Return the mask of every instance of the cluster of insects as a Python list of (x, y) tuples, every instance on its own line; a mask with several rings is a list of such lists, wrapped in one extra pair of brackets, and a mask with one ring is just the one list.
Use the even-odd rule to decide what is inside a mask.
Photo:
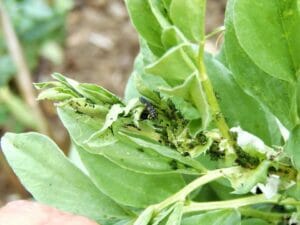
[[(173, 102), (169, 99), (165, 100), (161, 99), (162, 106), (157, 106), (157, 103), (153, 103), (145, 97), (140, 97), (139, 100), (142, 105), (144, 105), (144, 109), (139, 119), (151, 121), (155, 133), (159, 134), (158, 142), (179, 152), (186, 157), (195, 157), (202, 153), (207, 154), (211, 159), (215, 161), (224, 159), (226, 152), (220, 148), (221, 139), (217, 138), (211, 138), (207, 136), (206, 132), (201, 132), (192, 137), (188, 129), (189, 121), (185, 119), (178, 109), (177, 110)], [(236, 163), (246, 168), (252, 168), (257, 166), (260, 162), (258, 158), (253, 157), (236, 145), (235, 149), (237, 156)], [(236, 141), (237, 137), (234, 132), (233, 136)]]
[[(153, 127), (153, 131), (159, 135), (159, 138), (156, 140), (161, 144), (167, 146), (179, 152), (186, 157), (194, 157), (198, 153), (194, 151), (205, 149), (212, 159), (217, 160), (223, 158), (225, 152), (219, 152), (218, 143), (216, 142), (209, 141), (209, 139), (204, 132), (199, 132), (196, 136), (192, 137), (189, 131), (189, 121), (185, 119), (183, 115), (176, 108), (173, 102), (169, 99), (165, 100), (161, 100), (162, 102), (160, 106), (157, 106), (157, 104), (152, 102), (144, 97), (140, 97), (139, 100), (142, 105), (144, 105), (144, 109), (141, 115), (140, 119), (150, 121)], [(202, 147), (207, 145), (207, 149)]]

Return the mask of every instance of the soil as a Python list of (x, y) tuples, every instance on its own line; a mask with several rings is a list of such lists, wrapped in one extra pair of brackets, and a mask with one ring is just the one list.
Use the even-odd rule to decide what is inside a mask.
[[(58, 72), (82, 82), (96, 83), (121, 96), (123, 95), (125, 85), (131, 72), (134, 59), (137, 54), (139, 49), (137, 35), (129, 20), (123, 0), (77, 0), (74, 8), (67, 19), (67, 35), (64, 50), (64, 63), (60, 66), (54, 66), (44, 59), (40, 59), (40, 63), (35, 75), (35, 81), (46, 81), (51, 79), (50, 75), (53, 71)], [(0, 155), (0, 206), (11, 200), (27, 197), (29, 196), (20, 186)], [(210, 32), (223, 24), (223, 19), (226, 0), (208, 0), (207, 25), (207, 32)], [(62, 125), (56, 117), (55, 109), (49, 104), (44, 105), (47, 116), (51, 122), (54, 138), (64, 150), (68, 149), (69, 141), (68, 137)], [(212, 42), (207, 45), (209, 51), (215, 51), (217, 46)]]

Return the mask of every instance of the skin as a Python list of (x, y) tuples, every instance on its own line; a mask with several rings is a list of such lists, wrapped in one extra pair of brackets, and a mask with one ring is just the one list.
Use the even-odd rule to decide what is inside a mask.
[(0, 209), (0, 225), (50, 225), (98, 225), (97, 223), (90, 220), (84, 217), (80, 216), (73, 215), (68, 213), (62, 212), (54, 208), (49, 207), (38, 203), (27, 201), (16, 201), (7, 204), (7, 205)]

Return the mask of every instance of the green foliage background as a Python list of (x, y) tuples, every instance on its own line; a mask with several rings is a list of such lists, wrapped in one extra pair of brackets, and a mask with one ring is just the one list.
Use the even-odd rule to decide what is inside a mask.
[[(133, 73), (127, 87), (124, 100), (96, 85), (76, 82), (59, 74), (52, 75), (55, 81), (37, 84), (37, 88), (42, 90), (39, 99), (56, 101), (60, 118), (70, 134), (71, 138), (85, 168), (82, 172), (61, 154), (57, 146), (46, 137), (35, 133), (21, 134), (6, 134), (1, 142), (6, 158), (29, 191), (40, 201), (70, 212), (90, 217), (103, 224), (149, 225), (200, 224), (282, 224), (299, 220), (299, 134), (299, 83), (300, 13), (298, 0), (280, 1), (267, 0), (263, 1), (233, 0), (228, 1), (225, 23), (225, 41), (217, 57), (208, 53), (203, 56), (198, 52), (204, 38), (201, 33), (205, 4), (205, 0), (125, 0), (133, 24), (139, 33), (141, 50), (136, 60)], [(204, 88), (207, 83), (199, 73), (202, 63), (206, 65), (207, 75), (214, 89), (214, 94), (222, 110), (214, 115), (211, 111), (210, 93)], [(234, 143), (224, 138), (217, 128), (218, 119), (224, 116), (229, 127), (241, 127), (235, 134), (230, 133)], [(281, 134), (282, 126), (291, 134), (287, 140)], [(258, 187), (263, 194), (256, 193), (253, 189)]]
[[(42, 0), (4, 0), (3, 3), (9, 15), (21, 44), (27, 64), (32, 71), (37, 67), (41, 56), (48, 58), (53, 63), (62, 63), (57, 51), (63, 51), (60, 49), (65, 37), (65, 24), (67, 13), (72, 7), (74, 1), (70, 0), (59, 1), (59, 0), (50, 1)], [(3, 90), (0, 95), (1, 112), (0, 119), (0, 126), (8, 126), (11, 130), (20, 131), (26, 127), (34, 128), (33, 121), (30, 117), (29, 109), (21, 101), (17, 96), (12, 95), (13, 92), (9, 90)], [(0, 87), (5, 89), (12, 77), (16, 75), (17, 71), (8, 51), (6, 42), (4, 37), (3, 30), (0, 30)], [(17, 117), (13, 111), (22, 110), (27, 116)], [(9, 101), (17, 103), (15, 104), (7, 104), (7, 97), (11, 99)], [(28, 122), (25, 120), (20, 121), (18, 118), (27, 118)], [(19, 104), (19, 108), (11, 107)]]

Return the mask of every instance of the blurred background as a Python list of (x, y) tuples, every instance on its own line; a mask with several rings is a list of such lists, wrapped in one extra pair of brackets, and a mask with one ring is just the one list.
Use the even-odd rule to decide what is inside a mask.
[[(123, 0), (0, 0), (0, 13), (1, 17), (0, 34), (0, 137), (6, 132), (16, 132), (37, 131), (50, 135), (67, 154), (69, 147), (69, 139), (67, 133), (58, 119), (52, 103), (43, 102), (37, 105), (35, 100), (36, 92), (31, 84), (33, 82), (42, 82), (51, 80), (51, 73), (58, 72), (82, 82), (95, 83), (104, 87), (122, 97), (127, 80), (130, 75), (134, 59), (139, 50), (138, 37), (130, 22)], [(30, 194), (26, 192), (5, 161), (0, 148), (0, 206), (10, 201), (22, 198), (30, 198)], [(222, 25), (225, 8), (226, 0), (209, 0), (207, 14), (207, 33)], [(216, 40), (212, 40), (207, 46), (208, 51), (216, 51)]]

